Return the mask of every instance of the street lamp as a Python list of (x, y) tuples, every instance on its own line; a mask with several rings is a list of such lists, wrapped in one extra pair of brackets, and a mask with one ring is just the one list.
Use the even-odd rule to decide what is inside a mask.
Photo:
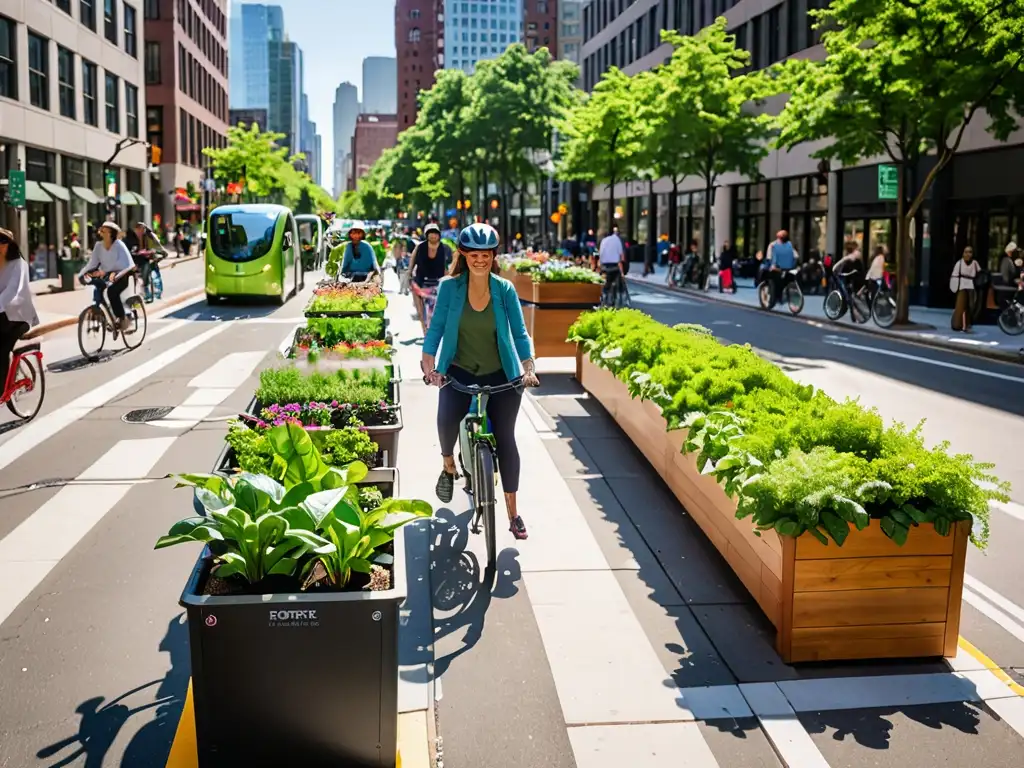
[(107, 196), (106, 203), (108, 220), (112, 220), (113, 213), (118, 204), (118, 190), (116, 181), (113, 182), (113, 189), (111, 190), (111, 182), (109, 181), (113, 172), (110, 166), (123, 150), (136, 145), (142, 145), (149, 146), (148, 142), (136, 138), (126, 137), (118, 141), (116, 145), (113, 153), (107, 160), (104, 165), (104, 179), (107, 186)]

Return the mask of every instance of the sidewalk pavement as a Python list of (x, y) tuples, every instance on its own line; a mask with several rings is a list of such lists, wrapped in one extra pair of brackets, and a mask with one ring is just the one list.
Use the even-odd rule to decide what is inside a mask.
[[(76, 284), (76, 289), (72, 291), (59, 291), (60, 279), (33, 280), (30, 284), (36, 309), (41, 323), (29, 333), (31, 338), (37, 338), (58, 329), (76, 324), (79, 315), (91, 299), (91, 293), (84, 287)], [(203, 293), (202, 263), (197, 255), (181, 258), (167, 259), (160, 264), (164, 285), (163, 293), (166, 298), (156, 304), (161, 307), (172, 306)]]
[[(996, 325), (975, 325), (971, 334), (955, 333), (950, 328), (951, 310), (912, 305), (910, 313), (914, 327), (906, 329), (883, 329), (871, 321), (864, 324), (854, 324), (848, 315), (835, 322), (828, 319), (823, 312), (823, 295), (807, 295), (803, 312), (792, 319), (813, 324), (828, 323), (847, 330), (885, 336), (926, 346), (957, 351), (966, 354), (1019, 363), (1024, 362), (1024, 337), (1015, 337), (1004, 334)], [(678, 288), (665, 285), (666, 270), (659, 267), (653, 275), (644, 276), (631, 274), (626, 277), (632, 282), (752, 309), (761, 310), (752, 279), (738, 279), (738, 293), (719, 293), (716, 287), (712, 287), (705, 293), (692, 288)], [(792, 317), (785, 310), (777, 308), (775, 313)]]

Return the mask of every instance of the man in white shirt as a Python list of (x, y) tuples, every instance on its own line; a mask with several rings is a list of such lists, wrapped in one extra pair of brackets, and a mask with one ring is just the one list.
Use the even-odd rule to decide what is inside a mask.
[(622, 241), (617, 232), (613, 231), (601, 239), (599, 247), (599, 259), (602, 271), (605, 275), (606, 281), (603, 293), (607, 296), (613, 288), (617, 280), (621, 279), (625, 271), (625, 253)]

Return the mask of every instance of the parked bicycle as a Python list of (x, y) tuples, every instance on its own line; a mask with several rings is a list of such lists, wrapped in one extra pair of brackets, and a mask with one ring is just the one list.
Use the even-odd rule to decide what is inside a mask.
[(523, 377), (521, 376), (504, 384), (493, 386), (464, 385), (451, 378), (445, 378), (440, 387), (450, 386), (457, 391), (472, 396), (470, 409), (460, 425), (459, 442), (459, 460), (462, 473), (466, 480), (466, 491), (473, 494), (475, 512), (471, 531), (480, 534), (482, 521), (487, 553), (487, 572), (492, 574), (496, 566), (496, 526), (495, 513), (498, 470), (497, 445), (487, 415), (487, 403), (490, 396), (514, 389), (523, 390)]
[(0, 398), (0, 402), (4, 402), (12, 414), (25, 421), (30, 420), (36, 416), (41, 408), (45, 394), (45, 376), (40, 343), (31, 343), (15, 349)]
[(834, 275), (823, 303), (824, 314), (830, 321), (839, 321), (849, 310), (852, 321), (857, 324), (865, 324), (872, 318), (879, 327), (888, 328), (894, 324), (896, 317), (896, 297), (888, 278), (867, 283), (855, 291), (851, 290), (845, 277)]
[(775, 286), (776, 281), (770, 278), (771, 272), (758, 287), (758, 296), (761, 309), (772, 310), (780, 301), (784, 303), (792, 315), (799, 315), (804, 307), (804, 296), (797, 279), (797, 268), (781, 272), (779, 281), (781, 288), (777, 290)]
[(1011, 301), (1007, 305), (1000, 313), (997, 319), (998, 324), (1001, 330), (1006, 334), (1015, 336), (1024, 333), (1024, 290), (1018, 290)]
[[(123, 303), (127, 322), (125, 328), (120, 328), (107, 299), (106, 292), (107, 288), (130, 271), (135, 271), (135, 266), (111, 277), (93, 277), (88, 282), (94, 289), (93, 303), (81, 312), (78, 323), (78, 338), (80, 350), (85, 358), (94, 362), (102, 351), (106, 340), (106, 334), (110, 332), (114, 341), (120, 335), (126, 348), (130, 350), (138, 348), (143, 342), (148, 328), (144, 301), (137, 293), (126, 298)], [(133, 275), (136, 292), (138, 283), (137, 275)]]

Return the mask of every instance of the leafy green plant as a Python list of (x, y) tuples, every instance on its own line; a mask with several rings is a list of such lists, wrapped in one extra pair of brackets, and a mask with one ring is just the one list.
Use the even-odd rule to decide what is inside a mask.
[(352, 344), (384, 339), (384, 322), (383, 318), (371, 318), (354, 317), (350, 318), (307, 318), (306, 327), (298, 333), (297, 343), (309, 345), (314, 342), (323, 347), (333, 347), (341, 343)]
[(260, 385), (256, 392), (256, 398), (263, 405), (314, 402), (336, 402), (357, 405), (368, 405), (387, 401), (390, 379), (386, 372), (376, 369), (345, 369), (329, 372), (313, 371), (308, 373), (291, 366), (266, 369), (260, 372)]
[(578, 283), (601, 284), (605, 281), (602, 276), (587, 268), (572, 266), (547, 266), (533, 270), (532, 277), (533, 282), (540, 283), (550, 282), (555, 283)]
[(356, 312), (380, 312), (387, 308), (387, 298), (383, 294), (379, 285), (372, 283), (368, 284), (344, 285), (333, 284), (323, 285), (315, 289), (310, 301), (306, 308), (307, 312), (343, 311)]
[[(973, 519), (972, 542), (984, 549), (989, 535), (989, 500), (1007, 500), (1008, 485), (991, 474), (992, 465), (974, 462), (969, 455), (951, 455), (946, 444), (928, 449), (918, 429), (885, 425), (880, 415), (852, 400), (838, 403), (823, 392), (793, 381), (771, 362), (761, 359), (747, 346), (722, 346), (705, 328), (688, 326), (667, 327), (635, 310), (585, 312), (570, 329), (569, 339), (583, 345), (592, 360), (626, 382), (632, 396), (658, 403), (670, 429), (688, 429), (683, 452), (698, 452), (698, 467), (715, 477), (737, 501), (742, 516), (751, 516), (760, 529), (769, 524), (785, 535), (810, 534), (839, 542), (863, 517), (852, 513), (846, 499), (861, 505), (893, 540), (903, 544), (911, 528), (927, 523), (946, 536), (958, 521)], [(843, 472), (845, 477), (813, 474)], [(834, 516), (848, 524), (844, 530)]]
[(178, 475), (178, 487), (194, 487), (195, 497), (207, 514), (179, 521), (154, 546), (159, 549), (188, 542), (199, 542), (209, 545), (216, 561), (211, 574), (224, 579), (237, 577), (252, 585), (272, 575), (293, 576), (300, 561), (309, 554), (328, 555), (334, 551), (336, 545), (310, 529), (290, 526), (286, 512), (290, 509), (318, 503), (317, 495), (309, 484), (287, 492), (284, 487), (271, 477), (243, 473), (232, 477), (213, 475)]

